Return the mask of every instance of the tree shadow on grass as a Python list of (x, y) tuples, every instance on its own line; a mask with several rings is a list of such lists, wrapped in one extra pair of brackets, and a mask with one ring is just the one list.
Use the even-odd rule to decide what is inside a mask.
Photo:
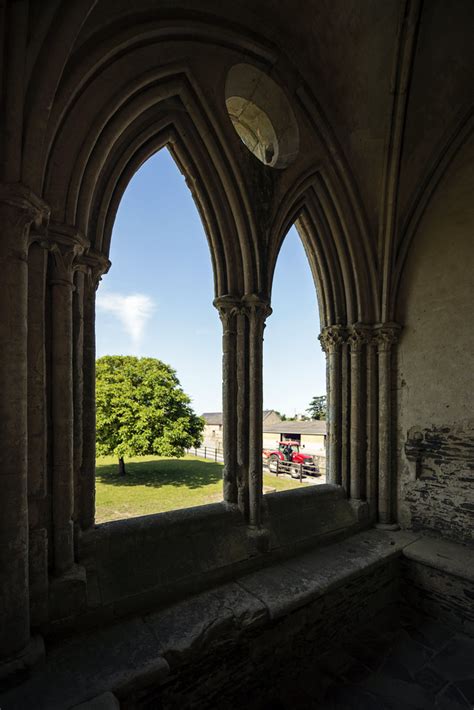
[(222, 464), (201, 461), (173, 459), (159, 459), (140, 462), (125, 462), (127, 472), (125, 476), (118, 476), (117, 464), (97, 465), (96, 470), (96, 479), (104, 484), (123, 487), (140, 485), (158, 488), (165, 486), (185, 487), (189, 489), (196, 489), (207, 485), (216, 483), (222, 480)]

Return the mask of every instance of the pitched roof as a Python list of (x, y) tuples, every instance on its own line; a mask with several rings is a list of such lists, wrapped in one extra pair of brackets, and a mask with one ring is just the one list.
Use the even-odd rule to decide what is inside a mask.
[(326, 434), (327, 430), (327, 424), (325, 420), (311, 420), (309, 421), (282, 421), (275, 424), (264, 426), (264, 431), (269, 433), (292, 434)]
[[(222, 412), (208, 412), (201, 415), (204, 419), (207, 425), (223, 425), (223, 417)], [(262, 413), (263, 421), (273, 414), (276, 414), (275, 410), (264, 410)]]
[(206, 425), (222, 425), (223, 421), (223, 417), (222, 412), (215, 412), (213, 413), (204, 413), (201, 415), (203, 419), (204, 418)]
[(263, 410), (262, 415), (263, 421), (264, 421), (269, 417), (274, 414), (276, 415), (281, 419), (280, 415), (274, 410)]

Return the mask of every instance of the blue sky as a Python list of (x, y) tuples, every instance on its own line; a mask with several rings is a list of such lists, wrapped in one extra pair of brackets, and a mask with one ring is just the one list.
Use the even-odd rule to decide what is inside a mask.
[[(113, 232), (110, 257), (113, 265), (102, 280), (97, 295), (97, 357), (107, 354), (125, 354), (156, 357), (171, 365), (176, 371), (185, 392), (191, 397), (196, 412), (221, 411), (221, 323), (213, 305), (213, 279), (208, 245), (198, 213), (184, 179), (167, 150), (162, 150), (147, 161), (134, 176), (121, 201)], [(325, 393), (325, 362), (317, 339), (319, 324), (315, 290), (307, 260), (299, 238), (294, 227), (285, 239), (277, 265), (272, 298), (273, 315), (266, 321), (264, 353), (264, 408), (276, 409), (289, 415), (304, 411), (313, 395)]]

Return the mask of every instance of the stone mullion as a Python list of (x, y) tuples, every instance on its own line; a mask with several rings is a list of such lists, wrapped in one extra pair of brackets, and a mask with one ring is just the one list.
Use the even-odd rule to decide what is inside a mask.
[(262, 450), (263, 440), (262, 426), (263, 422), (262, 414), (263, 394), (263, 335), (266, 317), (272, 312), (268, 303), (255, 295), (250, 295), (243, 298), (244, 306), (249, 322), (249, 524), (253, 527), (259, 527), (261, 523), (261, 509), (263, 490)]
[(74, 278), (73, 307), (73, 396), (74, 418), (73, 452), (74, 484), (74, 505), (73, 518), (76, 523), (80, 516), (80, 483), (82, 460), (83, 432), (83, 422), (84, 370), (83, 366), (84, 356), (84, 284), (86, 276), (82, 268), (75, 271)]
[(47, 476), (47, 429), (45, 323), (45, 310), (47, 253), (38, 243), (31, 243), (28, 255), (28, 492), (30, 557), (29, 562), (30, 607), (31, 623), (36, 626), (47, 619), (48, 587)]
[(327, 420), (328, 428), (328, 444), (327, 481), (332, 484), (341, 485), (342, 480), (341, 473), (341, 434), (342, 412), (342, 389), (341, 384), (342, 374), (341, 361), (344, 330), (339, 324), (325, 328), (319, 337), (322, 347), (326, 354), (327, 360), (328, 402)]
[(97, 286), (89, 272), (85, 280), (84, 287), (84, 321), (83, 350), (83, 412), (82, 429), (83, 433), (82, 450), (82, 456), (79, 491), (79, 522), (82, 530), (86, 530), (93, 526), (95, 521), (95, 477), (96, 455), (96, 406), (95, 402), (96, 372), (96, 348), (95, 325), (96, 290)]
[[(0, 390), (2, 394), (0, 401), (0, 483), (3, 506), (0, 523), (0, 603), (2, 611), (0, 618), (0, 659), (12, 658), (27, 648), (30, 638), (28, 559), (27, 441), (27, 371), (28, 262), (29, 230), (31, 224), (47, 217), (47, 207), (25, 188), (16, 184), (0, 185), (0, 267), (2, 275), (2, 287), (0, 295)], [(9, 670), (0, 666), (0, 676)]]
[(238, 302), (230, 298), (222, 297), (217, 299), (213, 302), (219, 313), (223, 327), (222, 346), (222, 386), (223, 408), (223, 444), (224, 454), (223, 487), (224, 502), (237, 506), (238, 500), (237, 467), (237, 331), (237, 308)]
[(94, 525), (95, 519), (95, 474), (96, 452), (96, 401), (95, 397), (96, 379), (96, 347), (95, 324), (96, 293), (101, 275), (107, 271), (111, 263), (102, 255), (89, 250), (87, 254), (81, 258), (81, 265), (86, 266), (83, 288), (83, 352), (82, 359), (83, 371), (82, 424), (82, 456), (78, 495), (78, 521), (82, 530), (88, 529)]
[(377, 329), (378, 361), (378, 416), (379, 420), (378, 433), (378, 514), (379, 526), (395, 528), (393, 515), (392, 474), (392, 453), (391, 449), (392, 431), (392, 408), (391, 401), (392, 365), (391, 361), (392, 347), (397, 341), (400, 328), (397, 324), (390, 323), (381, 325)]
[(249, 515), (249, 422), (248, 418), (249, 404), (249, 323), (246, 315), (240, 311), (237, 317), (237, 469), (238, 503), (239, 508), (247, 520)]
[(52, 255), (50, 287), (51, 295), (51, 389), (52, 435), (52, 485), (54, 568), (57, 576), (67, 572), (74, 564), (74, 534), (73, 525), (74, 503), (74, 411), (73, 388), (73, 276), (78, 257), (82, 252), (85, 245), (84, 240), (59, 232), (56, 241), (53, 233), (45, 244)]
[(340, 385), (341, 389), (341, 419), (340, 446), (341, 450), (340, 457), (340, 482), (347, 494), (350, 495), (350, 458), (351, 454), (350, 443), (351, 412), (350, 408), (351, 398), (351, 376), (349, 346), (344, 337), (344, 340), (341, 345), (341, 367)]
[(365, 344), (367, 340), (367, 329), (359, 325), (353, 325), (350, 330), (348, 339), (350, 348), (350, 495), (352, 499), (360, 500), (364, 497), (366, 490), (364, 471), (365, 455), (365, 425), (364, 414), (365, 408), (364, 403), (365, 397), (363, 388), (365, 383), (364, 371), (365, 361)]
[(328, 433), (332, 394), (331, 391), (332, 380), (330, 371), (329, 358), (328, 354), (325, 350), (323, 343), (321, 341), (321, 346), (326, 356), (326, 424), (327, 428), (326, 435), (326, 480), (329, 481), (329, 473), (331, 469), (331, 448), (329, 444), (329, 435)]
[(366, 496), (369, 506), (369, 511), (371, 519), (375, 519), (377, 512), (378, 486), (378, 479), (377, 475), (378, 461), (377, 457), (378, 451), (378, 416), (377, 411), (378, 389), (377, 355), (376, 350), (376, 343), (372, 332), (369, 337), (366, 348), (366, 427), (367, 433), (366, 456)]

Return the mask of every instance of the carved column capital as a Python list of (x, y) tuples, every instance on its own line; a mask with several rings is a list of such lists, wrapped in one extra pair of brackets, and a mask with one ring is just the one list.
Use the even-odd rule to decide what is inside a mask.
[(341, 325), (332, 325), (324, 328), (318, 337), (320, 341), (323, 351), (328, 354), (336, 352), (345, 341), (346, 339), (347, 332), (345, 327)]
[(53, 259), (53, 268), (51, 284), (61, 284), (73, 287), (73, 279), (74, 271), (79, 265), (78, 259), (88, 247), (89, 243), (85, 237), (76, 229), (67, 225), (52, 223), (49, 228), (46, 236), (35, 235), (42, 247), (49, 251)]
[(92, 249), (88, 249), (85, 253), (80, 256), (78, 260), (78, 268), (86, 274), (89, 286), (96, 291), (103, 275), (110, 269), (111, 263), (109, 259), (103, 254)]
[(360, 353), (364, 346), (370, 343), (372, 338), (372, 329), (366, 325), (361, 323), (357, 323), (348, 328), (348, 340), (351, 349), (351, 353)]
[(236, 297), (229, 295), (220, 296), (214, 299), (213, 304), (218, 311), (221, 319), (226, 319), (238, 315), (244, 315), (248, 317), (256, 316), (264, 322), (265, 320), (272, 312), (268, 299), (263, 298), (256, 294), (247, 294), (242, 297)]
[(49, 207), (31, 191), (19, 183), (0, 183), (0, 222), (2, 226), (1, 241), (1, 257), (26, 262), (33, 228), (37, 231), (43, 230), (49, 219)]
[(0, 207), (9, 208), (18, 218), (28, 224), (34, 223), (38, 228), (49, 221), (50, 209), (43, 200), (36, 195), (31, 190), (20, 183), (0, 183)]
[(269, 303), (268, 299), (262, 297), (257, 294), (245, 294), (241, 300), (241, 306), (242, 312), (249, 317), (257, 317), (263, 324), (267, 317), (271, 315), (272, 309)]
[(216, 298), (213, 302), (214, 307), (217, 309), (225, 332), (230, 328), (234, 318), (241, 313), (241, 303), (240, 299), (229, 295), (224, 295)]
[(391, 349), (398, 341), (401, 329), (400, 325), (396, 323), (386, 323), (375, 326), (374, 333), (379, 352), (390, 352)]

